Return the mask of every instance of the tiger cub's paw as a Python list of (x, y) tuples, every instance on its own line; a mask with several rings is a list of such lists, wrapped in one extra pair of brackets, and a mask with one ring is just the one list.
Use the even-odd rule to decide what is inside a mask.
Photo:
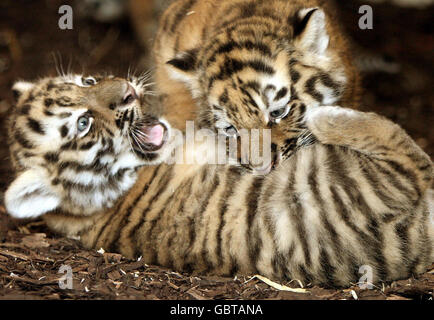
[(341, 126), (353, 122), (361, 117), (362, 117), (363, 113), (348, 109), (336, 106), (324, 106), (318, 107), (308, 108), (305, 115), (304, 121), (306, 125), (309, 129), (326, 130), (331, 127)]
[(317, 139), (323, 143), (336, 143), (336, 139), (343, 135), (347, 135), (357, 129), (357, 124), (364, 114), (360, 112), (336, 106), (323, 106), (321, 107), (316, 107), (308, 108), (304, 117), (304, 121), (308, 129)]
[(304, 119), (307, 126), (320, 126), (329, 123), (335, 123), (344, 122), (356, 118), (360, 115), (360, 112), (336, 106), (323, 106), (319, 107), (311, 107), (306, 110), (305, 119)]

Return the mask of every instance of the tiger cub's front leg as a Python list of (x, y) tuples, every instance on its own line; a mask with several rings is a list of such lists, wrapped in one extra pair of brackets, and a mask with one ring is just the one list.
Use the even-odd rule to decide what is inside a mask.
[(433, 175), (433, 166), (430, 158), (409, 136), (400, 126), (383, 117), (373, 113), (365, 113), (339, 107), (326, 106), (328, 107), (308, 108), (305, 115), (305, 124), (320, 143), (327, 145), (335, 145), (344, 147), (359, 152), (361, 165), (364, 170), (374, 167), (391, 181), (411, 189), (411, 196), (413, 204), (423, 197), (431, 186)]

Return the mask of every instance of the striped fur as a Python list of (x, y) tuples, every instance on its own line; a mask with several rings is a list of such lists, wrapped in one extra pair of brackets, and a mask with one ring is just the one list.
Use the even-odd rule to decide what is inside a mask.
[[(240, 114), (260, 114), (277, 109), (296, 97), (308, 105), (330, 105), (335, 104), (354, 108), (358, 107), (360, 90), (359, 76), (353, 67), (350, 47), (337, 22), (336, 12), (331, 1), (313, 0), (234, 0), (213, 1), (199, 0), (177, 0), (171, 5), (162, 17), (154, 48), (156, 67), (157, 87), (164, 97), (168, 115), (174, 114), (168, 122), (175, 123), (184, 116), (178, 113), (192, 110), (188, 104), (195, 103), (204, 107), (200, 115), (202, 121), (208, 125), (219, 121), (213, 117), (218, 113), (235, 122)], [(192, 114), (188, 119), (194, 119), (196, 115)], [(210, 109), (214, 111), (211, 116)]]
[[(156, 74), (158, 91), (162, 94), (169, 122), (182, 130), (186, 112), (189, 119), (198, 119), (201, 126), (219, 130), (234, 129), (239, 132), (243, 129), (272, 129), (273, 160), (277, 161), (290, 155), (299, 132), (293, 132), (292, 115), (288, 116), (291, 111), (289, 107), (297, 101), (307, 106), (336, 105), (353, 108), (358, 108), (360, 87), (358, 74), (352, 64), (351, 50), (337, 20), (335, 9), (331, 1), (311, 0), (235, 0), (226, 0), (217, 2), (202, 0), (178, 0), (173, 3), (163, 15), (154, 48), (157, 70)], [(250, 163), (249, 167), (258, 171), (263, 171), (263, 167)], [(198, 109), (190, 108), (191, 103), (198, 105)]]
[(143, 168), (135, 186), (111, 210), (102, 212), (92, 217), (73, 217), (67, 214), (53, 213), (44, 216), (49, 225), (56, 230), (74, 230), (86, 247), (119, 252), (130, 258), (142, 257), (145, 263), (166, 266), (177, 270), (221, 275), (248, 274), (258, 273), (277, 280), (297, 279), (307, 283), (329, 286), (347, 286), (360, 278), (359, 268), (366, 265), (373, 268), (373, 282), (401, 279), (424, 272), (432, 260), (433, 235), (429, 220), (427, 193), (433, 177), (433, 168), (431, 160), (400, 127), (381, 117), (336, 107), (307, 108), (304, 118), (305, 125), (318, 141), (301, 148), (267, 176), (255, 176), (240, 167), (204, 165), (163, 165)]
[(55, 78), (45, 78), (34, 83), (18, 82), (14, 88), (18, 100), (10, 118), (9, 129), (9, 140), (12, 163), (16, 170), (16, 179), (7, 191), (5, 199), (7, 208), (11, 214), (19, 218), (38, 216), (59, 207), (73, 215), (91, 215), (101, 210), (112, 207), (117, 200), (134, 185), (137, 177), (137, 170), (146, 163), (158, 162), (164, 150), (148, 144), (146, 134), (148, 128), (164, 129), (156, 118), (142, 115), (140, 99), (144, 98), (146, 86), (143, 82), (144, 78), (132, 79), (131, 82), (113, 77), (97, 78), (69, 75)]

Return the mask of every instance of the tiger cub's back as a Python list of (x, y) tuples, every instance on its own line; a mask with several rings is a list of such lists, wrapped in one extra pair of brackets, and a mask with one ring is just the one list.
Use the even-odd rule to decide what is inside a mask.
[(261, 274), (280, 281), (294, 279), (307, 283), (335, 286), (347, 286), (360, 278), (359, 269), (363, 267), (371, 270), (372, 282), (388, 281), (406, 278), (424, 272), (431, 262), (433, 234), (430, 229), (427, 191), (433, 179), (433, 167), (430, 159), (403, 130), (389, 121), (377, 116), (334, 107), (309, 109), (306, 125), (320, 141), (301, 149), (269, 175), (256, 176), (236, 166), (194, 165), (164, 165), (143, 170), (138, 182), (118, 207), (101, 217), (96, 217), (94, 230), (85, 233), (82, 239), (87, 246), (121, 253), (132, 258), (142, 256), (145, 263), (162, 265), (182, 271), (194, 271), (220, 275), (249, 274)]

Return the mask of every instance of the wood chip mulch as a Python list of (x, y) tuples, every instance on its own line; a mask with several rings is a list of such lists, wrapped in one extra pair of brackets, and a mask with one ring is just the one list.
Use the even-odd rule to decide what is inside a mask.
[[(419, 278), (397, 281), (372, 290), (362, 290), (357, 286), (343, 290), (335, 290), (307, 286), (307, 293), (296, 293), (277, 290), (255, 278), (246, 276), (227, 278), (208, 276), (196, 276), (174, 272), (165, 268), (147, 265), (140, 261), (128, 260), (118, 254), (92, 251), (83, 249), (77, 241), (51, 235), (42, 222), (32, 222), (22, 225), (10, 220), (4, 212), (4, 208), (0, 207), (0, 281), (0, 299), (145, 299), (149, 300), (170, 299), (195, 300), (218, 299), (253, 300), (262, 299), (295, 300), (405, 300), (409, 299), (422, 300), (429, 300), (433, 298), (434, 278), (434, 266)], [(61, 289), (59, 282), (65, 283), (65, 273), (58, 273), (62, 265), (70, 267), (72, 272), (72, 289)], [(296, 281), (285, 285), (294, 288), (300, 287)]]

